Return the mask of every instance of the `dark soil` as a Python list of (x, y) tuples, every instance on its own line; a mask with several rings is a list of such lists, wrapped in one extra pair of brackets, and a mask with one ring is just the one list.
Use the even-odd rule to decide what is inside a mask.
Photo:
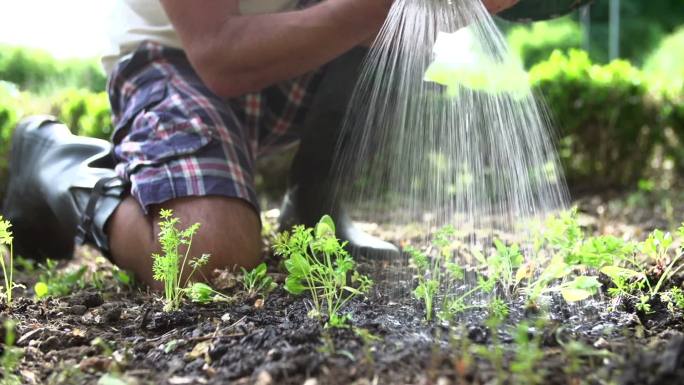
[[(422, 305), (410, 295), (414, 283), (407, 274), (391, 274), (398, 264), (376, 261), (361, 261), (362, 269), (384, 273), (374, 275), (381, 288), (367, 298), (352, 301), (343, 311), (350, 313), (352, 327), (365, 329), (377, 337), (375, 341), (365, 341), (352, 329), (324, 329), (321, 322), (308, 317), (309, 304), (305, 297), (294, 297), (278, 288), (263, 301), (238, 295), (234, 303), (223, 303), (201, 306), (188, 303), (178, 312), (163, 312), (159, 296), (140, 289), (122, 288), (109, 278), (102, 289), (84, 288), (65, 298), (33, 301), (30, 290), (20, 294), (12, 309), (0, 308), (0, 317), (18, 320), (16, 344), (25, 350), (18, 372), (24, 384), (260, 384), (494, 384), (501, 380), (506, 383), (575, 384), (684, 384), (684, 318), (654, 304), (655, 314), (639, 314), (630, 303), (590, 303), (568, 306), (559, 298), (553, 298), (548, 308), (549, 320), (539, 329), (536, 322), (543, 314), (517, 305), (507, 321), (494, 330), (487, 326), (484, 312), (474, 312), (452, 325), (425, 321)], [(529, 323), (528, 337), (541, 343), (542, 355), (532, 372), (536, 379), (511, 368), (511, 361), (520, 357), (519, 344), (513, 343), (512, 331), (523, 322)], [(601, 204), (589, 199), (581, 203), (589, 227), (608, 233), (647, 232), (650, 225), (617, 220), (604, 210), (600, 216), (595, 212)], [(106, 274), (107, 264), (94, 263), (90, 252), (84, 252), (76, 263), (88, 263)], [(281, 283), (284, 278), (272, 257), (269, 268)], [(32, 285), (31, 274), (19, 274), (21, 284)], [(497, 369), (496, 348), (502, 348), (502, 367)], [(571, 349), (570, 341), (580, 341), (585, 349)]]

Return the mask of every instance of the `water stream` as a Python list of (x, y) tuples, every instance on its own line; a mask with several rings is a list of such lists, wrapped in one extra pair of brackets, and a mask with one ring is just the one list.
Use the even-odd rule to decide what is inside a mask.
[(509, 52), (504, 38), (480, 0), (397, 0), (392, 9), (364, 64), (348, 113), (344, 129), (344, 145), (339, 145), (336, 164), (343, 176), (339, 190), (351, 207), (362, 208), (363, 216), (354, 219), (374, 222), (413, 223), (426, 230), (425, 235), (442, 225), (453, 224), (472, 245), (490, 245), (492, 236), (503, 233), (524, 236), (530, 219), (536, 219), (565, 206), (567, 199), (566, 186), (554, 147), (554, 136), (542, 103), (530, 88), (521, 63)]

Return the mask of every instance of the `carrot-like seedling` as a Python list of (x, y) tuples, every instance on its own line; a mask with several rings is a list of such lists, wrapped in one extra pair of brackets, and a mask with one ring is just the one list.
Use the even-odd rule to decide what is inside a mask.
[(0, 254), (0, 265), (3, 271), (4, 283), (4, 292), (0, 293), (5, 299), (5, 303), (11, 307), (13, 298), (12, 296), (13, 290), (16, 286), (13, 277), (14, 264), (13, 245), (13, 239), (10, 222), (5, 220), (0, 215), (0, 245), (3, 245), (7, 247), (9, 255), (7, 261), (5, 259), (5, 255)]
[[(190, 253), (193, 237), (200, 228), (200, 224), (196, 223), (183, 230), (179, 229), (180, 220), (173, 216), (173, 210), (161, 209), (160, 214), (161, 221), (159, 223), (160, 228), (159, 237), (162, 251), (161, 255), (157, 253), (152, 254), (153, 262), (153, 278), (164, 283), (165, 304), (164, 310), (169, 311), (178, 309), (186, 292), (192, 277), (197, 270), (208, 263), (210, 256), (204, 253), (201, 257), (191, 257)], [(192, 268), (184, 279), (186, 266)]]
[(8, 319), (4, 322), (3, 326), (5, 330), (5, 338), (3, 351), (0, 357), (0, 368), (2, 368), (3, 377), (0, 380), (0, 384), (5, 385), (20, 385), (22, 382), (20, 377), (15, 372), (23, 354), (22, 350), (14, 346), (15, 340), (15, 330), (16, 322), (12, 320)]

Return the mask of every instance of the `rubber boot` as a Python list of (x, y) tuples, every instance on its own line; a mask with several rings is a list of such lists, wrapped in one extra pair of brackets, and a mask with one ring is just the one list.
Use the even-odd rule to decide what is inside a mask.
[[(348, 242), (349, 251), (356, 255), (392, 257), (400, 253), (394, 245), (372, 236), (355, 227), (338, 198), (340, 194), (335, 189), (339, 184), (333, 169), (333, 159), (347, 108), (362, 64), (368, 49), (357, 48), (328, 64), (317, 90), (303, 127), (299, 149), (293, 161), (289, 181), (289, 187), (281, 208), (280, 226), (283, 230), (299, 223), (312, 228), (323, 215), (328, 214), (336, 221), (337, 238)], [(342, 178), (350, 179), (349, 175)]]
[(14, 131), (9, 167), (10, 171), (9, 182), (2, 211), (4, 215), (12, 224), (15, 249), (18, 255), (38, 260), (50, 259), (67, 259), (72, 257), (75, 243), (93, 243), (108, 257), (109, 250), (108, 239), (104, 229), (107, 221), (121, 202), (126, 189), (125, 183), (115, 175), (111, 144), (102, 140), (72, 135), (66, 126), (49, 116), (34, 116), (21, 121)]

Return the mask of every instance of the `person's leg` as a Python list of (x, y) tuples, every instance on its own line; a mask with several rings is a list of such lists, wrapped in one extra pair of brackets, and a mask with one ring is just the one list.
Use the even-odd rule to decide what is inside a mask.
[(280, 227), (286, 229), (296, 224), (301, 224), (312, 227), (325, 214), (331, 215), (336, 222), (337, 237), (348, 242), (348, 247), (352, 253), (356, 255), (391, 257), (398, 255), (398, 250), (394, 245), (365, 233), (354, 225), (344, 206), (345, 191), (341, 191), (342, 187), (352, 185), (356, 176), (348, 171), (356, 169), (354, 164), (345, 164), (345, 170), (341, 170), (335, 160), (335, 156), (350, 143), (349, 136), (364, 134), (360, 132), (343, 132), (344, 119), (361, 69), (361, 65), (369, 49), (359, 46), (328, 64), (314, 94), (302, 126), (301, 142), (290, 171), (288, 191), (281, 207)]
[[(162, 204), (159, 208), (172, 209), (175, 216), (179, 218), (183, 228), (196, 223), (201, 223), (200, 229), (194, 238), (190, 255), (195, 256), (210, 254), (209, 264), (203, 268), (202, 273), (208, 278), (215, 269), (241, 267), (249, 268), (254, 267), (261, 257), (261, 246), (259, 217), (251, 206), (239, 199), (211, 196), (213, 197), (192, 197), (176, 199)], [(152, 261), (151, 254), (161, 250), (156, 236), (159, 232), (159, 224), (158, 208), (153, 209), (154, 215), (146, 215), (136, 200), (128, 196), (121, 204), (109, 222), (107, 230), (110, 239), (112, 260), (120, 267), (135, 273), (136, 277), (151, 286), (159, 287), (160, 283), (152, 280)]]
[(92, 243), (121, 267), (132, 270), (145, 283), (152, 284), (151, 254), (160, 250), (157, 239), (160, 208), (172, 209), (184, 228), (198, 222), (202, 226), (193, 243), (192, 254), (213, 254), (203, 273), (216, 268), (252, 267), (259, 261), (261, 248), (259, 212), (253, 185), (253, 144), (247, 131), (227, 104), (209, 92), (197, 78), (182, 51), (166, 49), (155, 44), (143, 44), (130, 60), (121, 64), (110, 79), (110, 96), (115, 124), (114, 147), (105, 141), (71, 135), (67, 127), (51, 117), (32, 117), (20, 122), (13, 138), (9, 184), (2, 211), (12, 223), (18, 252), (25, 257), (37, 259), (72, 257), (75, 241)]
[(202, 271), (208, 278), (213, 270), (219, 268), (253, 267), (261, 260), (261, 244), (259, 211), (253, 184), (254, 140), (243, 119), (238, 117), (236, 104), (219, 99), (203, 85), (181, 51), (146, 42), (129, 61), (115, 71), (110, 82), (110, 97), (115, 118), (114, 150), (118, 163), (116, 169), (119, 175), (130, 184), (130, 193), (110, 219), (106, 230), (110, 240), (111, 258), (118, 266), (134, 272), (139, 279), (153, 286), (151, 254), (161, 251), (158, 239), (160, 209), (172, 209), (183, 229), (198, 222), (201, 227), (194, 237), (190, 255), (211, 254), (209, 263)]

